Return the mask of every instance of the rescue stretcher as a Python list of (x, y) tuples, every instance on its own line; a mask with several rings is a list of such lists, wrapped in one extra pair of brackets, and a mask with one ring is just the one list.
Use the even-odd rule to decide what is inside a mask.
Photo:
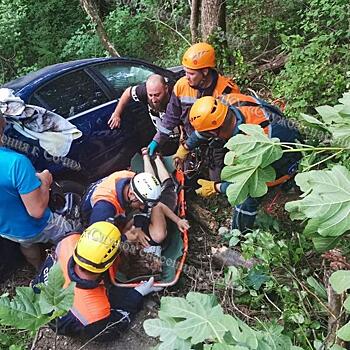
[[(162, 252), (161, 260), (162, 264), (162, 270), (160, 280), (154, 283), (155, 286), (163, 287), (167, 287), (175, 285), (179, 279), (184, 266), (188, 250), (188, 233), (186, 229), (183, 233), (178, 230), (176, 225), (172, 223), (171, 225), (168, 225), (168, 235), (169, 241), (166, 247)], [(175, 171), (175, 178), (179, 185), (179, 190), (177, 196), (177, 215), (182, 218), (186, 218), (186, 206), (184, 185), (185, 181), (185, 177), (183, 171)], [(140, 282), (129, 282), (131, 281), (122, 282), (123, 278), (118, 271), (116, 266), (109, 269), (110, 280), (115, 286), (129, 288), (133, 288), (142, 283)]]

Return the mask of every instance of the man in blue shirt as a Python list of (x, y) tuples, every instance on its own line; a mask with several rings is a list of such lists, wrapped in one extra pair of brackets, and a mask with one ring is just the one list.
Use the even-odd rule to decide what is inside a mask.
[(6, 122), (4, 118), (0, 116), (0, 167), (2, 175), (0, 178), (0, 236), (11, 240), (20, 243), (22, 253), (33, 266), (38, 269), (41, 263), (41, 252), (37, 243), (56, 242), (66, 233), (72, 231), (73, 227), (62, 216), (51, 212), (48, 206), (50, 186), (53, 180), (51, 174), (47, 169), (37, 174), (30, 161), (27, 157), (3, 146), (1, 140)]

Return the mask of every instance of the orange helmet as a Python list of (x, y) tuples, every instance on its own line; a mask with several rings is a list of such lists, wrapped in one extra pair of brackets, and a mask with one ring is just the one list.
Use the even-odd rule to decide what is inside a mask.
[(206, 96), (197, 100), (193, 105), (190, 111), (189, 115), (189, 119), (191, 124), (196, 131), (207, 131), (219, 128), (223, 123), (227, 114), (228, 110), (228, 106), (211, 96)]
[(182, 60), (182, 65), (187, 68), (194, 69), (194, 70), (206, 68), (214, 68), (216, 64), (215, 63), (215, 52), (213, 47), (209, 44), (203, 42), (197, 43), (191, 46), (185, 53)]

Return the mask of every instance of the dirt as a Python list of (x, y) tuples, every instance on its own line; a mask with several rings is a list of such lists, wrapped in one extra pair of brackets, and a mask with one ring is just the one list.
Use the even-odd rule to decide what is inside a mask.
[(57, 336), (55, 348), (55, 334), (51, 329), (45, 328), (40, 331), (33, 350), (78, 350), (82, 349), (87, 350), (108, 350), (112, 349), (121, 350), (130, 350), (149, 349), (155, 346), (157, 343), (156, 339), (147, 336), (144, 331), (142, 325), (145, 319), (157, 317), (156, 316), (157, 305), (150, 298), (145, 307), (137, 316), (129, 330), (117, 340), (106, 343), (101, 343), (81, 341), (82, 340), (61, 336)]

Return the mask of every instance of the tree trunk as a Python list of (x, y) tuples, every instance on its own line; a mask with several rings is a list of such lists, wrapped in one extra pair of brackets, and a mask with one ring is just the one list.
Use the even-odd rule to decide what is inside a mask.
[(190, 22), (191, 40), (192, 44), (196, 42), (198, 38), (198, 34), (199, 14), (199, 10), (200, 0), (192, 0), (191, 5), (191, 13)]
[(109, 52), (111, 56), (116, 56), (120, 57), (120, 55), (110, 41), (105, 30), (103, 23), (100, 17), (98, 12), (98, 8), (95, 3), (94, 0), (80, 0), (80, 3), (82, 7), (91, 19), (92, 21), (96, 26), (96, 30), (102, 44), (105, 49)]
[(209, 36), (219, 27), (224, 31), (226, 31), (226, 19), (225, 21), (226, 4), (225, 0), (202, 0), (201, 7), (201, 35), (203, 41), (207, 41)]

